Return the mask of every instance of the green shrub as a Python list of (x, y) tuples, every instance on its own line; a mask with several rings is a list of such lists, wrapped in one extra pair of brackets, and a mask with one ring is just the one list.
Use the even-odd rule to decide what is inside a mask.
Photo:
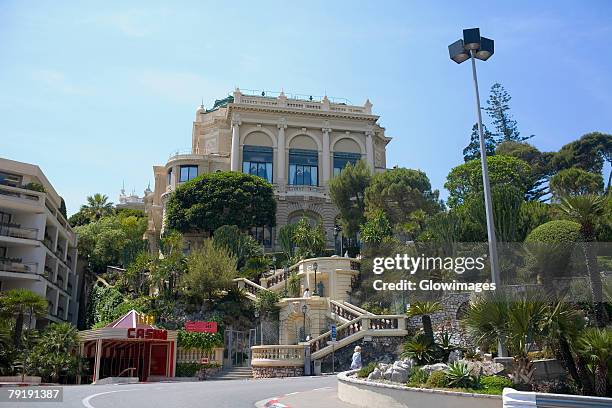
[(219, 363), (214, 362), (206, 364), (194, 363), (176, 363), (176, 377), (195, 377), (201, 369), (211, 369), (220, 367)]
[(424, 384), (428, 381), (429, 375), (426, 371), (419, 367), (415, 367), (417, 368), (414, 368), (411, 374), (408, 382), (408, 386), (419, 386)]
[(183, 330), (179, 330), (177, 333), (178, 346), (185, 349), (194, 349), (211, 350), (216, 347), (222, 347), (223, 343), (223, 339), (220, 333), (210, 333), (190, 332)]
[(441, 371), (433, 371), (430, 375), (425, 384), (427, 388), (447, 388), (449, 381), (445, 372)]
[(494, 375), (489, 376), (481, 376), (480, 381), (480, 386), (483, 388), (499, 388), (510, 387), (513, 385), (512, 380), (506, 377)]
[(361, 368), (357, 373), (357, 377), (361, 378), (365, 378), (369, 376), (370, 372), (371, 374), (377, 366), (378, 365), (374, 362), (370, 362), (369, 364)]
[(27, 189), (33, 191), (44, 193), (46, 192), (44, 187), (42, 184), (34, 182), (30, 182), (23, 186), (24, 189)]
[(473, 376), (472, 376), (467, 364), (462, 362), (454, 362), (449, 365), (449, 370), (446, 375), (448, 380), (448, 386), (455, 388), (470, 388), (476, 386), (478, 380)]

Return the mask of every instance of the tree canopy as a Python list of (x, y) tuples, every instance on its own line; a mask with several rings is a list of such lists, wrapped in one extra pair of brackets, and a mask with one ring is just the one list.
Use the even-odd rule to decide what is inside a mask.
[(598, 194), (603, 193), (603, 179), (601, 175), (596, 173), (592, 173), (576, 167), (561, 170), (550, 179), (550, 189), (554, 197), (558, 198), (569, 195)]
[[(477, 122), (472, 128), (472, 132), (470, 138), (470, 142), (463, 151), (464, 159), (465, 163), (471, 160), (477, 159), (481, 157), (480, 148), (480, 139)], [(487, 156), (493, 156), (496, 152), (496, 145), (497, 141), (494, 135), (489, 131), (487, 127), (483, 123), (483, 134), (485, 141), (485, 147)]]
[(412, 215), (420, 209), (427, 214), (431, 214), (440, 211), (439, 192), (431, 189), (431, 185), (429, 179), (425, 173), (419, 170), (400, 168), (396, 168), (377, 174), (372, 178), (370, 185), (366, 188), (365, 195), (366, 210), (369, 214), (381, 210), (391, 224), (401, 231), (410, 231), (413, 221)]
[[(497, 155), (487, 158), (488, 169), (491, 186), (508, 184), (513, 186), (519, 190), (522, 194), (526, 194), (533, 184), (530, 165), (522, 160), (509, 156)], [(472, 194), (483, 192), (481, 161), (478, 159), (460, 165), (452, 169), (448, 176), (444, 187), (450, 191), (448, 202), (448, 206), (453, 207), (462, 203)]]
[(276, 203), (272, 185), (259, 177), (237, 172), (217, 172), (204, 174), (184, 183), (177, 188), (168, 201), (166, 210), (168, 227), (183, 232), (199, 231), (209, 233), (224, 225), (234, 225), (243, 230), (257, 226), (275, 226)]
[(370, 183), (372, 177), (372, 173), (368, 164), (365, 161), (361, 160), (354, 165), (350, 163), (343, 169), (339, 175), (330, 180), (329, 185), (330, 195), (333, 202), (339, 210), (342, 226), (347, 236), (352, 237), (359, 231), (359, 227), (365, 220), (365, 192), (366, 188)]

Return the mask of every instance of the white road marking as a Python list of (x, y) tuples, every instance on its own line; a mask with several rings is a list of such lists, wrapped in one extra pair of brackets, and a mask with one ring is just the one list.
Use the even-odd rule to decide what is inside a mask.
[(82, 403), (84, 407), (89, 408), (95, 408), (89, 401), (95, 397), (102, 395), (115, 393), (122, 392), (124, 392), (135, 391), (139, 389), (129, 389), (125, 390), (119, 390), (103, 392), (94, 394), (82, 399)]

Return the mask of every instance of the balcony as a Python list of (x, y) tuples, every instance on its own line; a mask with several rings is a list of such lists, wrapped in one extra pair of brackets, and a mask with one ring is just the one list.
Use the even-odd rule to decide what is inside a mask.
[(38, 229), (32, 228), (23, 227), (19, 224), (11, 223), (0, 223), (0, 236), (4, 236), (25, 239), (37, 239)]
[(44, 193), (42, 193), (18, 187), (9, 186), (9, 185), (0, 184), (0, 198), (6, 198), (12, 200), (18, 200), (36, 204), (41, 203), (44, 197)]
[(0, 271), (19, 273), (37, 273), (38, 264), (34, 262), (23, 262), (21, 258), (0, 258)]
[(319, 186), (305, 185), (286, 185), (285, 190), (286, 195), (301, 195), (305, 194), (314, 195), (326, 195), (327, 191), (326, 187)]

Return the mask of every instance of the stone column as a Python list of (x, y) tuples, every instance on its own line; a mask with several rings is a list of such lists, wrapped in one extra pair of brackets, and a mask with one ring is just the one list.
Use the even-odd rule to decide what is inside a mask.
[(330, 137), (331, 129), (326, 122), (326, 126), (322, 128), (323, 135), (322, 158), (322, 167), (323, 185), (327, 185), (330, 178), (331, 163), (330, 152)]
[(368, 129), (365, 133), (366, 137), (366, 159), (371, 168), (374, 169), (374, 151), (373, 140), (374, 132), (372, 129)]
[(278, 131), (277, 150), (277, 168), (278, 170), (276, 175), (275, 180), (277, 184), (287, 184), (287, 167), (285, 159), (286, 158), (285, 135), (285, 130), (287, 127), (287, 122), (285, 118), (281, 118), (277, 125), (279, 132)]
[(240, 171), (240, 144), (239, 127), (241, 124), (241, 122), (239, 114), (234, 114), (232, 117), (232, 130), (231, 153), (230, 159), (231, 167), (231, 171)]

